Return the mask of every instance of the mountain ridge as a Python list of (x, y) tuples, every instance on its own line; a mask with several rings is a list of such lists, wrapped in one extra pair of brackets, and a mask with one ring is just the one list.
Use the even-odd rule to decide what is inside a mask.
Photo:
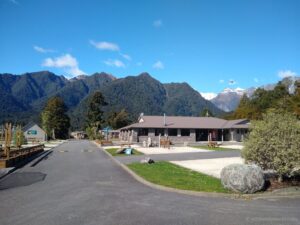
[[(238, 88), (233, 89), (231, 88), (225, 88), (222, 92), (218, 93), (215, 97), (210, 99), (209, 101), (210, 101), (216, 106), (222, 110), (226, 112), (230, 112), (235, 110), (239, 104), (239, 103), (241, 99), (244, 94), (251, 98), (256, 89), (261, 88), (265, 90), (273, 90), (276, 85), (275, 83), (273, 84), (269, 84), (263, 85), (259, 87), (251, 87), (246, 89)], [(300, 77), (294, 76), (296, 77), (287, 77), (283, 78), (280, 82), (287, 86), (290, 93), (291, 95), (295, 90), (295, 86), (294, 88), (295, 81), (300, 80)]]
[(25, 123), (32, 121), (39, 122), (39, 116), (41, 111), (50, 97), (59, 96), (63, 98), (67, 107), (70, 108), (68, 112), (71, 118), (73, 128), (82, 128), (84, 121), (84, 117), (86, 101), (90, 95), (96, 91), (101, 91), (109, 104), (104, 109), (105, 113), (112, 111), (117, 111), (125, 108), (129, 113), (133, 121), (142, 112), (151, 115), (156, 115), (166, 113), (170, 115), (194, 116), (198, 116), (204, 108), (208, 108), (218, 116), (224, 112), (206, 100), (195, 90), (188, 83), (176, 83), (164, 84), (154, 78), (148, 73), (144, 72), (136, 76), (129, 76), (122, 78), (117, 78), (110, 74), (103, 72), (99, 73), (95, 73), (89, 76), (81, 76), (68, 80), (64, 76), (58, 75), (48, 71), (41, 71), (39, 72), (26, 73), (19, 75), (7, 74), (0, 74), (0, 99), (1, 103), (0, 124), (7, 120)]

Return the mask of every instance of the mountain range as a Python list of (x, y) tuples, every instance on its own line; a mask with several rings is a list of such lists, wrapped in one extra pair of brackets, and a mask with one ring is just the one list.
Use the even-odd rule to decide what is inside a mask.
[[(251, 97), (257, 88), (253, 87), (246, 89), (237, 88), (233, 89), (227, 88), (225, 89), (221, 92), (217, 94), (209, 93), (209, 95), (202, 95), (204, 96), (216, 106), (220, 109), (226, 112), (230, 112), (235, 110), (238, 106), (241, 98), (245, 94), (249, 97)], [(290, 93), (291, 94), (293, 94), (295, 90), (295, 81), (300, 80), (300, 77), (286, 77), (281, 80), (282, 83), (287, 86)], [(269, 84), (259, 87), (266, 90), (273, 90), (276, 85), (277, 84)]]
[(103, 108), (106, 114), (112, 111), (119, 111), (124, 108), (129, 114), (132, 120), (135, 120), (139, 114), (143, 112), (148, 115), (160, 115), (164, 113), (169, 115), (198, 116), (206, 107), (217, 116), (224, 112), (210, 102), (205, 99), (187, 83), (170, 83), (164, 84), (153, 78), (147, 73), (143, 73), (137, 76), (130, 76), (123, 78), (118, 78), (106, 73), (96, 73), (89, 76), (80, 76), (68, 80), (63, 76), (57, 75), (48, 71), (41, 71), (18, 75), (8, 74), (0, 74), (0, 123), (7, 121), (22, 123), (26, 123), (30, 121), (40, 122), (40, 114), (48, 99), (54, 96), (58, 96), (62, 97), (68, 109), (68, 113), (71, 119), (72, 129), (81, 129), (84, 124), (84, 117), (87, 105), (87, 98), (96, 91), (102, 92), (108, 105)]

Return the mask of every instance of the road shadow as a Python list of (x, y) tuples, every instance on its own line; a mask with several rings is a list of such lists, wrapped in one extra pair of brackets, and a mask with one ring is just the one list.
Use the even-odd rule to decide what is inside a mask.
[(0, 180), (0, 190), (2, 190), (14, 188), (22, 186), (27, 186), (44, 180), (46, 176), (46, 174), (39, 172), (16, 172), (11, 174), (9, 174), (11, 175), (4, 178), (5, 179)]

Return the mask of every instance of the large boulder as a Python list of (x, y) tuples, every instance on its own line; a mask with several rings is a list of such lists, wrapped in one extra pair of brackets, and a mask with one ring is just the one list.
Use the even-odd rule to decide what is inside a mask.
[(229, 189), (235, 192), (248, 193), (252, 193), (256, 192), (260, 190), (264, 187), (265, 182), (264, 178), (264, 174), (262, 170), (259, 166), (255, 165), (232, 164), (231, 165), (224, 167), (221, 172), (221, 181), (224, 187)]

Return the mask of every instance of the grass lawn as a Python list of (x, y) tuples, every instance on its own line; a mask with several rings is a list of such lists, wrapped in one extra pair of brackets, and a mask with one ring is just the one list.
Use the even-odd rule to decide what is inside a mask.
[(219, 147), (215, 147), (201, 146), (191, 146), (191, 147), (199, 149), (209, 150), (220, 151), (228, 151), (237, 150), (235, 149), (225, 148)]
[(133, 163), (128, 165), (129, 168), (142, 177), (150, 182), (164, 186), (185, 190), (199, 191), (208, 192), (212, 192), (229, 193), (231, 192), (223, 187), (220, 180), (216, 178), (197, 172), (178, 166), (169, 162), (161, 161), (153, 164), (149, 164)]
[[(105, 149), (105, 151), (106, 151), (113, 156), (129, 156), (131, 155), (121, 154), (117, 154), (116, 151), (120, 148), (108, 148), (110, 149)], [(133, 149), (133, 155), (142, 155), (144, 154), (140, 152), (135, 149)]]

